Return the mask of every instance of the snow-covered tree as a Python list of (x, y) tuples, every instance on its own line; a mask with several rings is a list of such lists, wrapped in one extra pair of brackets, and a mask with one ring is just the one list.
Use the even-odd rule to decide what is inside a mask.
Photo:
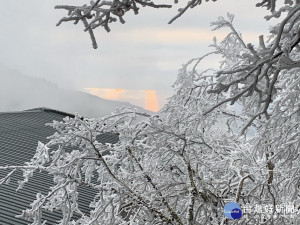
[[(78, 115), (51, 124), (57, 131), (46, 144), (39, 143), (35, 156), (24, 166), (7, 166), (0, 169), (14, 169), (0, 182), (4, 183), (17, 169), (23, 169), (24, 181), (20, 183), (20, 187), (26, 183), (35, 171), (45, 171), (53, 175), (55, 184), (46, 195), (38, 194), (30, 209), (24, 211), (22, 217), (35, 221), (31, 224), (41, 224), (42, 210), (61, 210), (64, 216), (59, 224), (214, 224), (296, 224), (300, 214), (286, 215), (277, 206), (290, 202), (296, 212), (300, 209), (299, 191), (300, 187), (300, 163), (299, 159), (300, 143), (300, 1), (286, 0), (280, 7), (276, 7), (277, 0), (262, 0), (257, 6), (266, 6), (272, 13), (265, 19), (281, 18), (279, 24), (271, 28), (269, 37), (259, 36), (259, 46), (245, 43), (241, 35), (233, 26), (233, 15), (228, 14), (226, 18), (220, 17), (212, 25), (215, 30), (229, 28), (229, 33), (219, 44), (216, 39), (212, 45), (214, 50), (202, 57), (193, 59), (183, 65), (174, 84), (174, 94), (160, 112), (155, 115), (149, 115), (130, 109), (121, 109), (110, 115), (99, 119), (82, 118)], [(150, 1), (122, 1), (104, 2), (96, 1), (82, 7), (58, 6), (69, 10), (71, 16), (61, 21), (83, 20), (88, 31), (99, 26), (107, 27), (109, 22), (114, 22), (112, 14), (118, 16), (122, 20), (122, 14), (129, 10), (137, 10), (137, 4), (161, 8)], [(224, 204), (229, 201), (237, 202), (241, 207), (260, 205), (267, 206), (268, 213), (246, 213), (238, 220), (227, 220), (223, 214)], [(95, 194), (90, 214), (84, 214), (78, 209), (78, 186), (88, 186), (94, 189)], [(215, 54), (222, 57), (219, 68), (212, 69), (201, 67), (201, 60)], [(114, 133), (119, 135), (119, 143), (103, 145), (97, 141), (97, 136), (103, 133)], [(179, 16), (187, 9), (201, 3), (201, 0), (193, 0), (188, 3), (187, 7), (180, 11)], [(80, 218), (75, 221), (73, 214), (79, 214)]]

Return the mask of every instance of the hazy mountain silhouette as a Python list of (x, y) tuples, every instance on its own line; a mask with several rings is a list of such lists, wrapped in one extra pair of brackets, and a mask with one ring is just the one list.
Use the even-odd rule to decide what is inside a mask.
[(124, 106), (137, 108), (143, 111), (146, 111), (141, 108), (125, 102), (106, 100), (83, 92), (71, 90), (65, 90), (58, 87), (58, 86), (43, 79), (35, 78), (25, 75), (18, 71), (10, 69), (0, 64), (0, 112), (13, 111), (17, 111), (40, 107), (45, 107), (67, 112), (69, 113), (73, 113), (77, 112), (84, 116), (91, 117), (100, 117), (108, 114), (115, 110), (116, 108)]

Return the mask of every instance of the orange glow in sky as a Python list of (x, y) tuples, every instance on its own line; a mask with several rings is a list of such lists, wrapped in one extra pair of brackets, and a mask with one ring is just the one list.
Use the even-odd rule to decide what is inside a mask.
[(110, 100), (114, 100), (128, 102), (137, 106), (139, 106), (151, 111), (157, 112), (159, 110), (156, 92), (155, 90), (142, 90), (120, 89), (116, 89), (96, 88), (84, 88), (86, 92), (104, 99)]
[(95, 95), (102, 98), (110, 100), (119, 100), (122, 95), (123, 95), (125, 90), (123, 89), (110, 89), (92, 88), (85, 88), (90, 94)]
[(145, 90), (145, 109), (156, 112), (158, 111), (158, 107), (156, 94), (155, 90)]

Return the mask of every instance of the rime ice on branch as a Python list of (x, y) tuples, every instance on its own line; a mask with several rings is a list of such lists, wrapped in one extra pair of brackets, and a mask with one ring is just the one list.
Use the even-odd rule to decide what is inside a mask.
[(64, 9), (68, 11), (68, 17), (61, 18), (57, 25), (58, 26), (63, 22), (74, 21), (74, 24), (76, 24), (81, 20), (83, 23), (85, 28), (84, 31), (88, 31), (92, 40), (93, 48), (97, 48), (98, 47), (95, 36), (94, 37), (93, 29), (100, 27), (104, 27), (104, 29), (108, 32), (110, 31), (109, 24), (118, 21), (122, 23), (126, 23), (123, 17), (128, 11), (132, 11), (137, 15), (139, 11), (139, 6), (146, 6), (156, 8), (170, 8), (171, 5), (160, 4), (156, 4), (151, 1), (147, 0), (112, 0), (102, 1), (99, 0), (95, 1), (90, 1), (89, 3), (82, 6), (78, 6), (60, 5), (54, 7), (57, 9)]
[[(125, 23), (124, 16), (126, 13), (131, 11), (135, 14), (139, 14), (139, 7), (149, 7), (157, 9), (160, 8), (171, 8), (172, 6), (172, 1), (168, 0), (171, 4), (157, 4), (150, 0), (106, 0), (104, 1), (99, 0), (95, 1), (91, 1), (81, 6), (59, 5), (55, 6), (56, 9), (64, 9), (68, 11), (68, 16), (60, 19), (56, 26), (58, 26), (63, 22), (75, 21), (74, 22), (75, 25), (81, 20), (85, 26), (84, 31), (88, 31), (92, 41), (93, 48), (97, 50), (98, 46), (93, 31), (95, 28), (102, 27), (108, 32), (110, 32), (109, 24), (115, 22)], [(171, 19), (169, 23), (171, 23), (183, 14), (188, 8), (192, 8), (202, 3), (202, 0), (191, 0), (184, 8), (177, 10), (180, 12), (175, 17)], [(175, 0), (175, 4), (179, 1)]]
[[(241, 34), (233, 27), (233, 15), (228, 14), (227, 18), (221, 17), (211, 24), (215, 30), (229, 28), (229, 33), (219, 44), (216, 39), (212, 45), (214, 50), (202, 57), (192, 59), (183, 65), (174, 84), (174, 94), (160, 112), (152, 116), (129, 109), (121, 109), (109, 116), (98, 119), (83, 119), (79, 116), (51, 124), (57, 131), (46, 145), (39, 144), (34, 158), (23, 167), (5, 166), (0, 168), (9, 170), (8, 174), (0, 180), (0, 184), (7, 183), (11, 175), (18, 169), (22, 169), (24, 173), (24, 181), (19, 184), (24, 186), (34, 171), (43, 170), (53, 175), (55, 184), (51, 187), (47, 195), (38, 194), (30, 209), (24, 211), (22, 217), (36, 222), (41, 220), (42, 210), (61, 210), (64, 216), (59, 224), (188, 224), (192, 225), (205, 224), (292, 224), (295, 219), (275, 211), (277, 205), (292, 203), (296, 210), (300, 209), (299, 177), (300, 165), (299, 157), (300, 143), (300, 45), (300, 1), (286, 1), (282, 7), (276, 8), (276, 0), (263, 0), (259, 6), (266, 6), (272, 13), (267, 19), (274, 17), (282, 18), (279, 24), (271, 28), (268, 41), (260, 35), (258, 46), (245, 43)], [(226, 221), (222, 212), (224, 204), (229, 200), (234, 201), (241, 205), (270, 205), (269, 217), (263, 218), (258, 214), (244, 214), (240, 220)], [(78, 209), (78, 186), (88, 186), (94, 189), (95, 194), (89, 214), (85, 214)], [(218, 69), (205, 69), (201, 64), (202, 59), (216, 53), (223, 58)], [(117, 133), (120, 141), (115, 145), (98, 143), (97, 136), (102, 133)], [(86, 11), (82, 8), (81, 15), (87, 18), (92, 11), (86, 6)], [(81, 217), (75, 221), (72, 217), (75, 212)], [(246, 134), (251, 128), (254, 134)], [(75, 9), (71, 8), (71, 18)], [(80, 21), (81, 16), (74, 20)]]

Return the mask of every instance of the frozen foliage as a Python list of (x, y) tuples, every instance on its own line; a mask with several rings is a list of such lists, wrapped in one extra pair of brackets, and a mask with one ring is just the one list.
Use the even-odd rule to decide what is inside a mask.
[[(0, 169), (12, 169), (0, 182), (5, 184), (16, 169), (24, 169), (24, 180), (20, 185), (24, 185), (35, 171), (43, 170), (53, 175), (55, 184), (46, 195), (38, 194), (30, 209), (24, 211), (22, 217), (32, 221), (32, 224), (41, 224), (42, 210), (62, 210), (63, 217), (59, 224), (178, 224), (196, 225), (201, 224), (297, 224), (294, 219), (276, 211), (276, 205), (291, 202), (297, 211), (300, 206), (299, 193), (300, 179), (299, 174), (300, 126), (300, 45), (300, 1), (286, 1), (282, 7), (276, 8), (276, 0), (261, 1), (260, 6), (266, 6), (272, 13), (266, 18), (281, 17), (281, 23), (272, 28), (267, 42), (262, 35), (259, 39), (259, 46), (244, 43), (241, 34), (233, 28), (233, 15), (229, 14), (212, 23), (213, 29), (230, 28), (230, 33), (219, 44), (216, 39), (212, 46), (215, 50), (202, 57), (191, 60), (183, 65), (174, 84), (175, 93), (161, 111), (156, 115), (152, 116), (129, 109), (121, 109), (110, 115), (99, 119), (73, 118), (65, 118), (63, 122), (55, 122), (51, 124), (57, 131), (46, 145), (39, 143), (36, 154), (32, 160), (22, 167), (7, 166)], [(241, 219), (230, 221), (224, 218), (222, 210), (225, 203), (230, 200), (242, 205), (270, 205), (269, 217), (261, 218), (262, 214), (244, 214)], [(77, 190), (82, 184), (94, 188), (96, 195), (90, 205), (91, 209), (90, 214), (84, 214), (79, 210), (77, 200), (79, 194)], [(216, 53), (222, 57), (219, 70), (201, 68), (201, 59)], [(119, 135), (119, 142), (115, 145), (98, 143), (97, 136), (102, 133), (115, 133)], [(241, 108), (240, 112), (233, 111), (228, 102)], [(255, 131), (254, 137), (246, 134), (251, 126)], [(75, 212), (81, 216), (76, 222), (72, 217)]]

